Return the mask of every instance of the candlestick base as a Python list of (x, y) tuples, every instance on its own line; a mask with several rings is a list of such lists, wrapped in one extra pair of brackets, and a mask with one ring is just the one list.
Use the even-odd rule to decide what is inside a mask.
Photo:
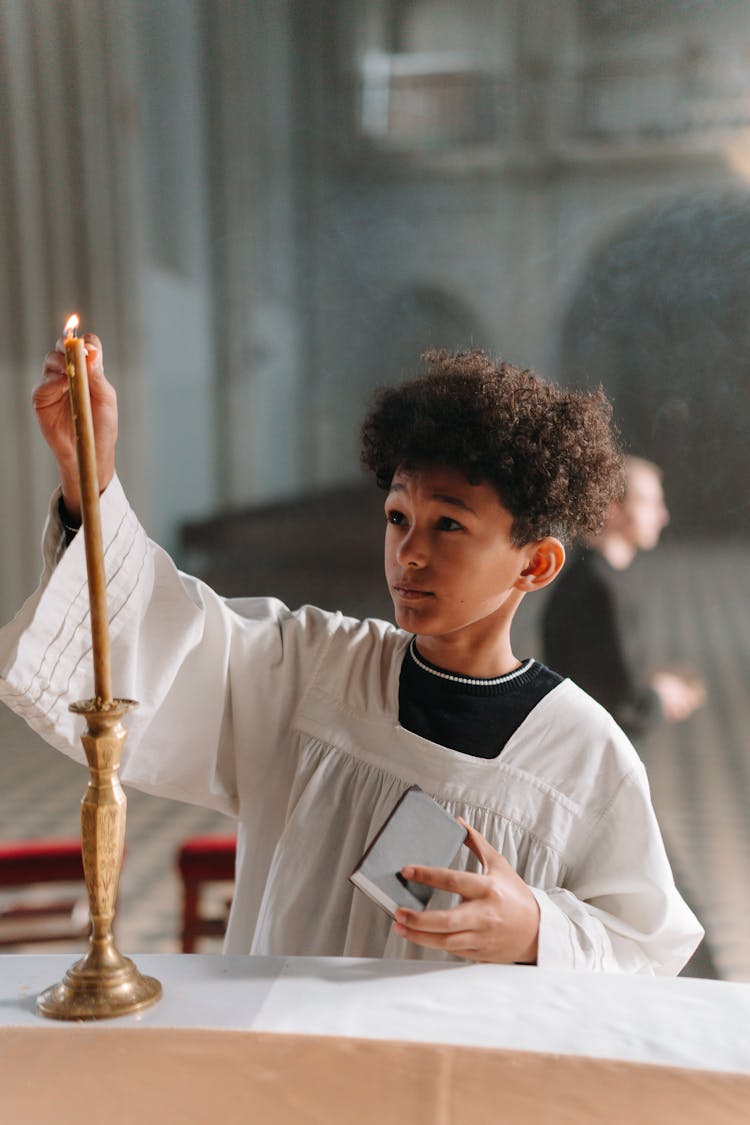
[(119, 954), (113, 946), (106, 967), (99, 963), (100, 959), (91, 952), (67, 971), (62, 981), (46, 990), (37, 997), (37, 1005), (41, 1015), (60, 1020), (83, 1021), (118, 1017), (138, 1011), (157, 1002), (162, 997), (162, 985), (154, 978), (141, 975), (132, 960)]
[(138, 705), (134, 701), (118, 699), (104, 701), (99, 698), (72, 704), (69, 709), (86, 717), (87, 726), (82, 737), (90, 772), (89, 786), (81, 804), (82, 857), (87, 886), (92, 927), (87, 955), (70, 968), (61, 982), (45, 990), (37, 999), (38, 1012), (50, 1018), (81, 1021), (118, 1017), (147, 1007), (161, 999), (162, 987), (156, 979), (142, 976), (132, 961), (116, 950), (112, 930), (118, 884), (124, 849), (126, 802), (118, 777), (119, 762), (126, 732), (120, 720), (125, 713)]

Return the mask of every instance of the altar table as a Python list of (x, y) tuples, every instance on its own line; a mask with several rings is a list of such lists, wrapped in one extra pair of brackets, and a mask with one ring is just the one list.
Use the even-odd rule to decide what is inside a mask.
[(36, 994), (60, 980), (75, 955), (0, 955), (0, 1120), (5, 1125), (87, 1122), (105, 1125), (261, 1122), (265, 1125), (344, 1125), (448, 1123), (546, 1125), (744, 1124), (750, 1121), (750, 985), (686, 978), (670, 979), (544, 970), (530, 967), (326, 958), (277, 958), (194, 955), (134, 955), (139, 970), (162, 981), (165, 996), (156, 1006), (132, 1016), (92, 1023), (67, 1023), (45, 1019), (36, 1012)]

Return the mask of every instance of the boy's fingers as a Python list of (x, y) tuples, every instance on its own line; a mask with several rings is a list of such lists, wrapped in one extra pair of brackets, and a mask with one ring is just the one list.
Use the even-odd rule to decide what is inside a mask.
[(93, 397), (107, 402), (114, 392), (106, 377), (103, 364), (103, 349), (100, 339), (92, 333), (87, 333), (84, 337), (87, 354), (86, 358), (90, 389)]
[[(103, 375), (103, 351), (101, 341), (94, 333), (86, 333), (82, 336), (86, 351), (88, 374), (98, 376)], [(57, 359), (61, 362), (63, 372), (65, 368), (65, 337), (61, 335), (56, 342), (54, 351), (48, 353), (45, 359), (45, 367), (49, 361)]]
[(475, 958), (479, 952), (476, 946), (477, 935), (470, 931), (462, 931), (450, 934), (438, 933), (433, 933), (405, 928), (397, 924), (395, 932), (416, 944), (426, 948), (440, 949), (458, 956), (463, 956), (467, 958)]
[(447, 868), (442, 868), (414, 865), (410, 865), (403, 868), (401, 874), (408, 880), (425, 884), (435, 889), (449, 892), (467, 898), (479, 897), (486, 889), (485, 877), (479, 874)]
[(90, 373), (103, 374), (103, 353), (101, 341), (94, 333), (86, 333), (83, 338), (87, 354), (87, 365)]
[(482, 873), (486, 875), (496, 875), (505, 876), (514, 870), (507, 859), (492, 846), (481, 833), (458, 818), (467, 830), (466, 846), (470, 849), (480, 862), (482, 866)]
[(395, 921), (404, 926), (410, 931), (435, 934), (445, 934), (462, 932), (466, 931), (474, 911), (467, 911), (460, 905), (454, 908), (441, 910), (426, 910), (421, 912), (400, 908), (395, 913)]
[(68, 394), (67, 382), (61, 380), (57, 381), (49, 379), (41, 382), (35, 387), (32, 393), (32, 399), (34, 406), (38, 409), (42, 409), (52, 406), (66, 398)]
[(490, 868), (493, 860), (497, 853), (479, 832), (466, 822), (459, 818), (461, 824), (466, 828), (467, 836), (465, 843), (481, 863), (482, 867), (485, 872)]
[(45, 357), (42, 370), (42, 374), (44, 378), (57, 378), (66, 374), (66, 366), (64, 354), (56, 350), (47, 353)]
[(35, 385), (32, 394), (32, 399), (36, 407), (50, 406), (69, 394), (64, 359), (56, 351), (48, 354), (44, 363), (40, 382)]

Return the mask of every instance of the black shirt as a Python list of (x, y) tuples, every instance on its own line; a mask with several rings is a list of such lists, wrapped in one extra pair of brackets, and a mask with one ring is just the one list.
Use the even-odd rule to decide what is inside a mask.
[(493, 679), (469, 679), (438, 668), (419, 655), (414, 637), (402, 663), (399, 690), (399, 721), (404, 728), (440, 745), (474, 756), (488, 759), (497, 757), (509, 739), (541, 699), (563, 679), (540, 662), (531, 659), (525, 660), (517, 670)]

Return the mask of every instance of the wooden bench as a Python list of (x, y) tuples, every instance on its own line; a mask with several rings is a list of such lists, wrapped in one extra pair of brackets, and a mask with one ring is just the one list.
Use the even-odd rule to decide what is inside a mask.
[[(90, 926), (80, 839), (35, 839), (0, 843), (0, 949), (32, 943), (78, 942), (87, 937)], [(69, 884), (66, 894), (55, 884)], [(4, 891), (15, 891), (19, 893), (4, 895)]]
[(183, 893), (183, 907), (181, 937), (182, 953), (194, 953), (197, 939), (204, 937), (222, 937), (225, 932), (231, 897), (225, 903), (225, 908), (221, 914), (203, 913), (203, 891), (208, 884), (233, 882), (235, 875), (236, 841), (234, 836), (195, 836), (185, 840), (179, 848), (177, 855), (177, 867), (182, 881)]

